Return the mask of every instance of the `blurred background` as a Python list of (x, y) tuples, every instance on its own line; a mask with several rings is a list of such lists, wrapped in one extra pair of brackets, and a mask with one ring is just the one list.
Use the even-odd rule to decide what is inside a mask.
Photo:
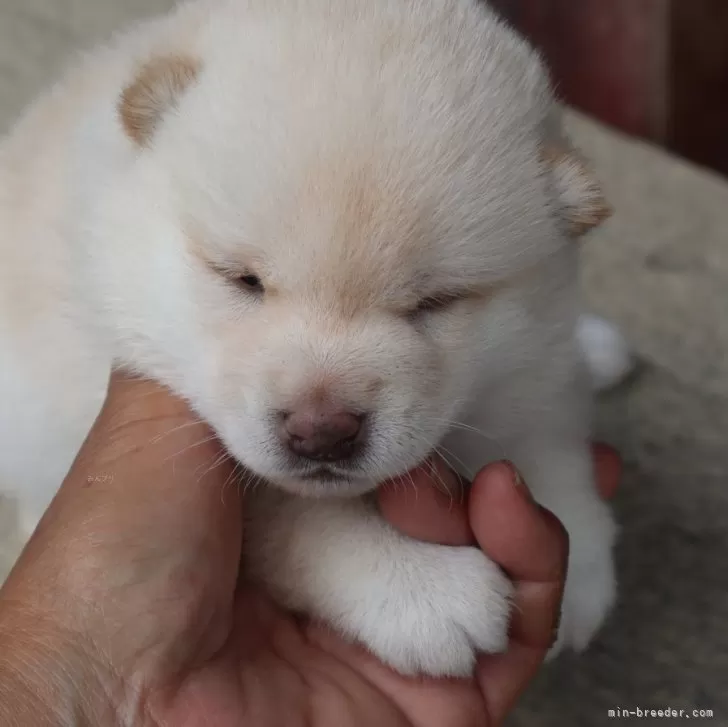
[[(728, 54), (728, 0), (492, 0), (543, 51), (563, 97), (572, 108), (566, 116), (570, 135), (592, 163), (616, 212), (613, 218), (583, 243), (582, 287), (586, 306), (621, 325), (640, 362), (638, 375), (600, 401), (596, 425), (598, 437), (619, 447), (625, 462), (625, 480), (615, 503), (621, 530), (618, 555), (621, 590), (619, 604), (603, 632), (585, 655), (563, 657), (543, 671), (508, 722), (514, 727), (600, 727), (615, 724), (609, 710), (647, 708), (713, 710), (712, 724), (728, 726), (728, 178)], [(6, 131), (29, 101), (55, 80), (76, 53), (131, 22), (174, 6), (174, 0), (0, 0), (0, 132)], [(13, 509), (0, 501), (0, 579), (12, 558)], [(696, 720), (673, 719), (672, 724), (696, 724)]]
[(493, 0), (494, 5), (542, 50), (552, 69), (557, 86), (566, 101), (619, 129), (652, 141), (691, 160), (728, 175), (728, 2), (724, 0)]

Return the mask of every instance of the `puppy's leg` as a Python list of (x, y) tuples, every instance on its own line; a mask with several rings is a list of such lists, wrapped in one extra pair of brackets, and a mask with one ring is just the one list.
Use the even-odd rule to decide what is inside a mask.
[(511, 585), (501, 571), (476, 548), (455, 548), (417, 542), (398, 533), (381, 518), (373, 504), (363, 500), (308, 500), (260, 490), (246, 505), (250, 520), (246, 528), (246, 569), (249, 574), (263, 582), (284, 605), (307, 613), (330, 624), (350, 638), (360, 641), (384, 662), (405, 674), (423, 673), (435, 676), (463, 676), (471, 674), (477, 651), (496, 652), (506, 647)]

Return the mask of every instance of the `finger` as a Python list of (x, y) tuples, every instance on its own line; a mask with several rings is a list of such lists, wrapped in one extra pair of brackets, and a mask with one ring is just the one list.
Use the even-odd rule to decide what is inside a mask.
[(507, 653), (482, 656), (478, 663), (476, 675), (493, 723), (500, 724), (519, 696), (532, 679), (542, 664), (549, 649), (553, 644), (557, 633), (561, 601), (563, 593), (563, 580), (551, 583), (516, 583), (515, 588), (509, 645)]
[(403, 476), (384, 484), (378, 491), (379, 510), (391, 524), (403, 533), (418, 540), (446, 545), (469, 545), (475, 543), (468, 520), (463, 483), (438, 457), (433, 460)]
[(546, 651), (512, 641), (506, 653), (492, 656), (488, 655), (481, 657), (476, 668), (476, 678), (483, 696), (489, 720), (488, 724), (494, 727), (502, 725), (524, 691), (542, 667)]
[(482, 471), (473, 484), (470, 506), (470, 523), (482, 550), (504, 569), (514, 582), (515, 588), (510, 634), (511, 642), (507, 654), (484, 657), (479, 663), (477, 675), (492, 721), (497, 725), (541, 664), (556, 634), (566, 570), (568, 551), (568, 538), (562, 525), (553, 515), (536, 504), (512, 467), (505, 463), (498, 463)]
[(601, 495), (606, 499), (611, 499), (616, 494), (622, 474), (622, 466), (620, 458), (616, 451), (607, 445), (599, 443), (594, 445), (592, 449), (597, 482), (597, 486)]
[(556, 518), (538, 505), (532, 498), (527, 488), (510, 464), (500, 462), (487, 467), (476, 478), (471, 489), (469, 512), (470, 525), (480, 547), (516, 581), (529, 581), (539, 583), (550, 583), (564, 578), (568, 541), (565, 530)]

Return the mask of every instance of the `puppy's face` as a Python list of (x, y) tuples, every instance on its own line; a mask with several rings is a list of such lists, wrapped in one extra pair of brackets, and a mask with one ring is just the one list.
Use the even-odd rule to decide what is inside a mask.
[[(143, 93), (134, 85), (125, 94), (121, 116), (128, 133), (144, 150), (133, 182), (135, 233), (130, 228), (128, 208), (119, 224), (160, 279), (129, 302), (120, 326), (142, 328), (129, 347), (134, 364), (185, 394), (220, 434), (232, 454), (254, 473), (289, 491), (315, 496), (360, 494), (420, 463), (436, 446), (472, 398), (479, 382), (505, 373), (523, 315), (522, 286), (544, 260), (566, 244), (539, 153), (535, 123), (475, 123), (453, 105), (450, 118), (421, 112), (422, 104), (402, 93), (391, 106), (379, 105), (377, 117), (350, 101), (307, 112), (305, 100), (290, 98), (276, 116), (259, 100), (240, 110), (216, 103), (194, 63), (173, 59), (142, 74)], [(168, 95), (177, 83), (189, 95), (160, 133), (156, 128), (160, 109), (147, 106), (160, 73)]]
[[(312, 494), (351, 494), (370, 489), (380, 481), (415, 466), (432, 451), (472, 390), (476, 377), (487, 365), (484, 336), (490, 307), (498, 308), (499, 287), (509, 281), (477, 271), (479, 244), (447, 232), (448, 200), (402, 188), (405, 181), (380, 178), (381, 162), (370, 153), (304, 161), (297, 175), (292, 169), (248, 204), (237, 197), (233, 209), (246, 209), (244, 230), (235, 227), (226, 209), (204, 210), (192, 203), (188, 233), (195, 270), (195, 309), (200, 312), (205, 347), (215, 368), (209, 374), (210, 395), (217, 403), (207, 412), (235, 455), (255, 472), (287, 489)], [(221, 219), (230, 221), (231, 237), (219, 233)]]

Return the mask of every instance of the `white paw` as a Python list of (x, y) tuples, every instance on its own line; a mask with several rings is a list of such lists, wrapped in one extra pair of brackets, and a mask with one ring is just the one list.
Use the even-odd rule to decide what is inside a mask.
[(496, 653), (506, 649), (512, 585), (499, 569), (476, 548), (454, 548), (418, 544), (415, 553), (394, 572), (379, 594), (359, 613), (354, 635), (382, 660), (403, 674), (424, 674), (434, 676), (466, 677), (472, 674), (477, 654), (481, 652)]
[(619, 329), (609, 322), (599, 317), (585, 314), (579, 317), (576, 331), (577, 339), (583, 355), (587, 363), (592, 379), (594, 390), (601, 391), (609, 389), (618, 384), (631, 373), (634, 367), (634, 362), (631, 351), (627, 342)]
[(569, 565), (569, 573), (564, 594), (559, 632), (556, 642), (549, 653), (549, 658), (553, 658), (565, 648), (570, 648), (577, 652), (585, 649), (602, 626), (615, 603), (617, 591), (614, 563), (611, 548), (580, 562), (578, 559)]

